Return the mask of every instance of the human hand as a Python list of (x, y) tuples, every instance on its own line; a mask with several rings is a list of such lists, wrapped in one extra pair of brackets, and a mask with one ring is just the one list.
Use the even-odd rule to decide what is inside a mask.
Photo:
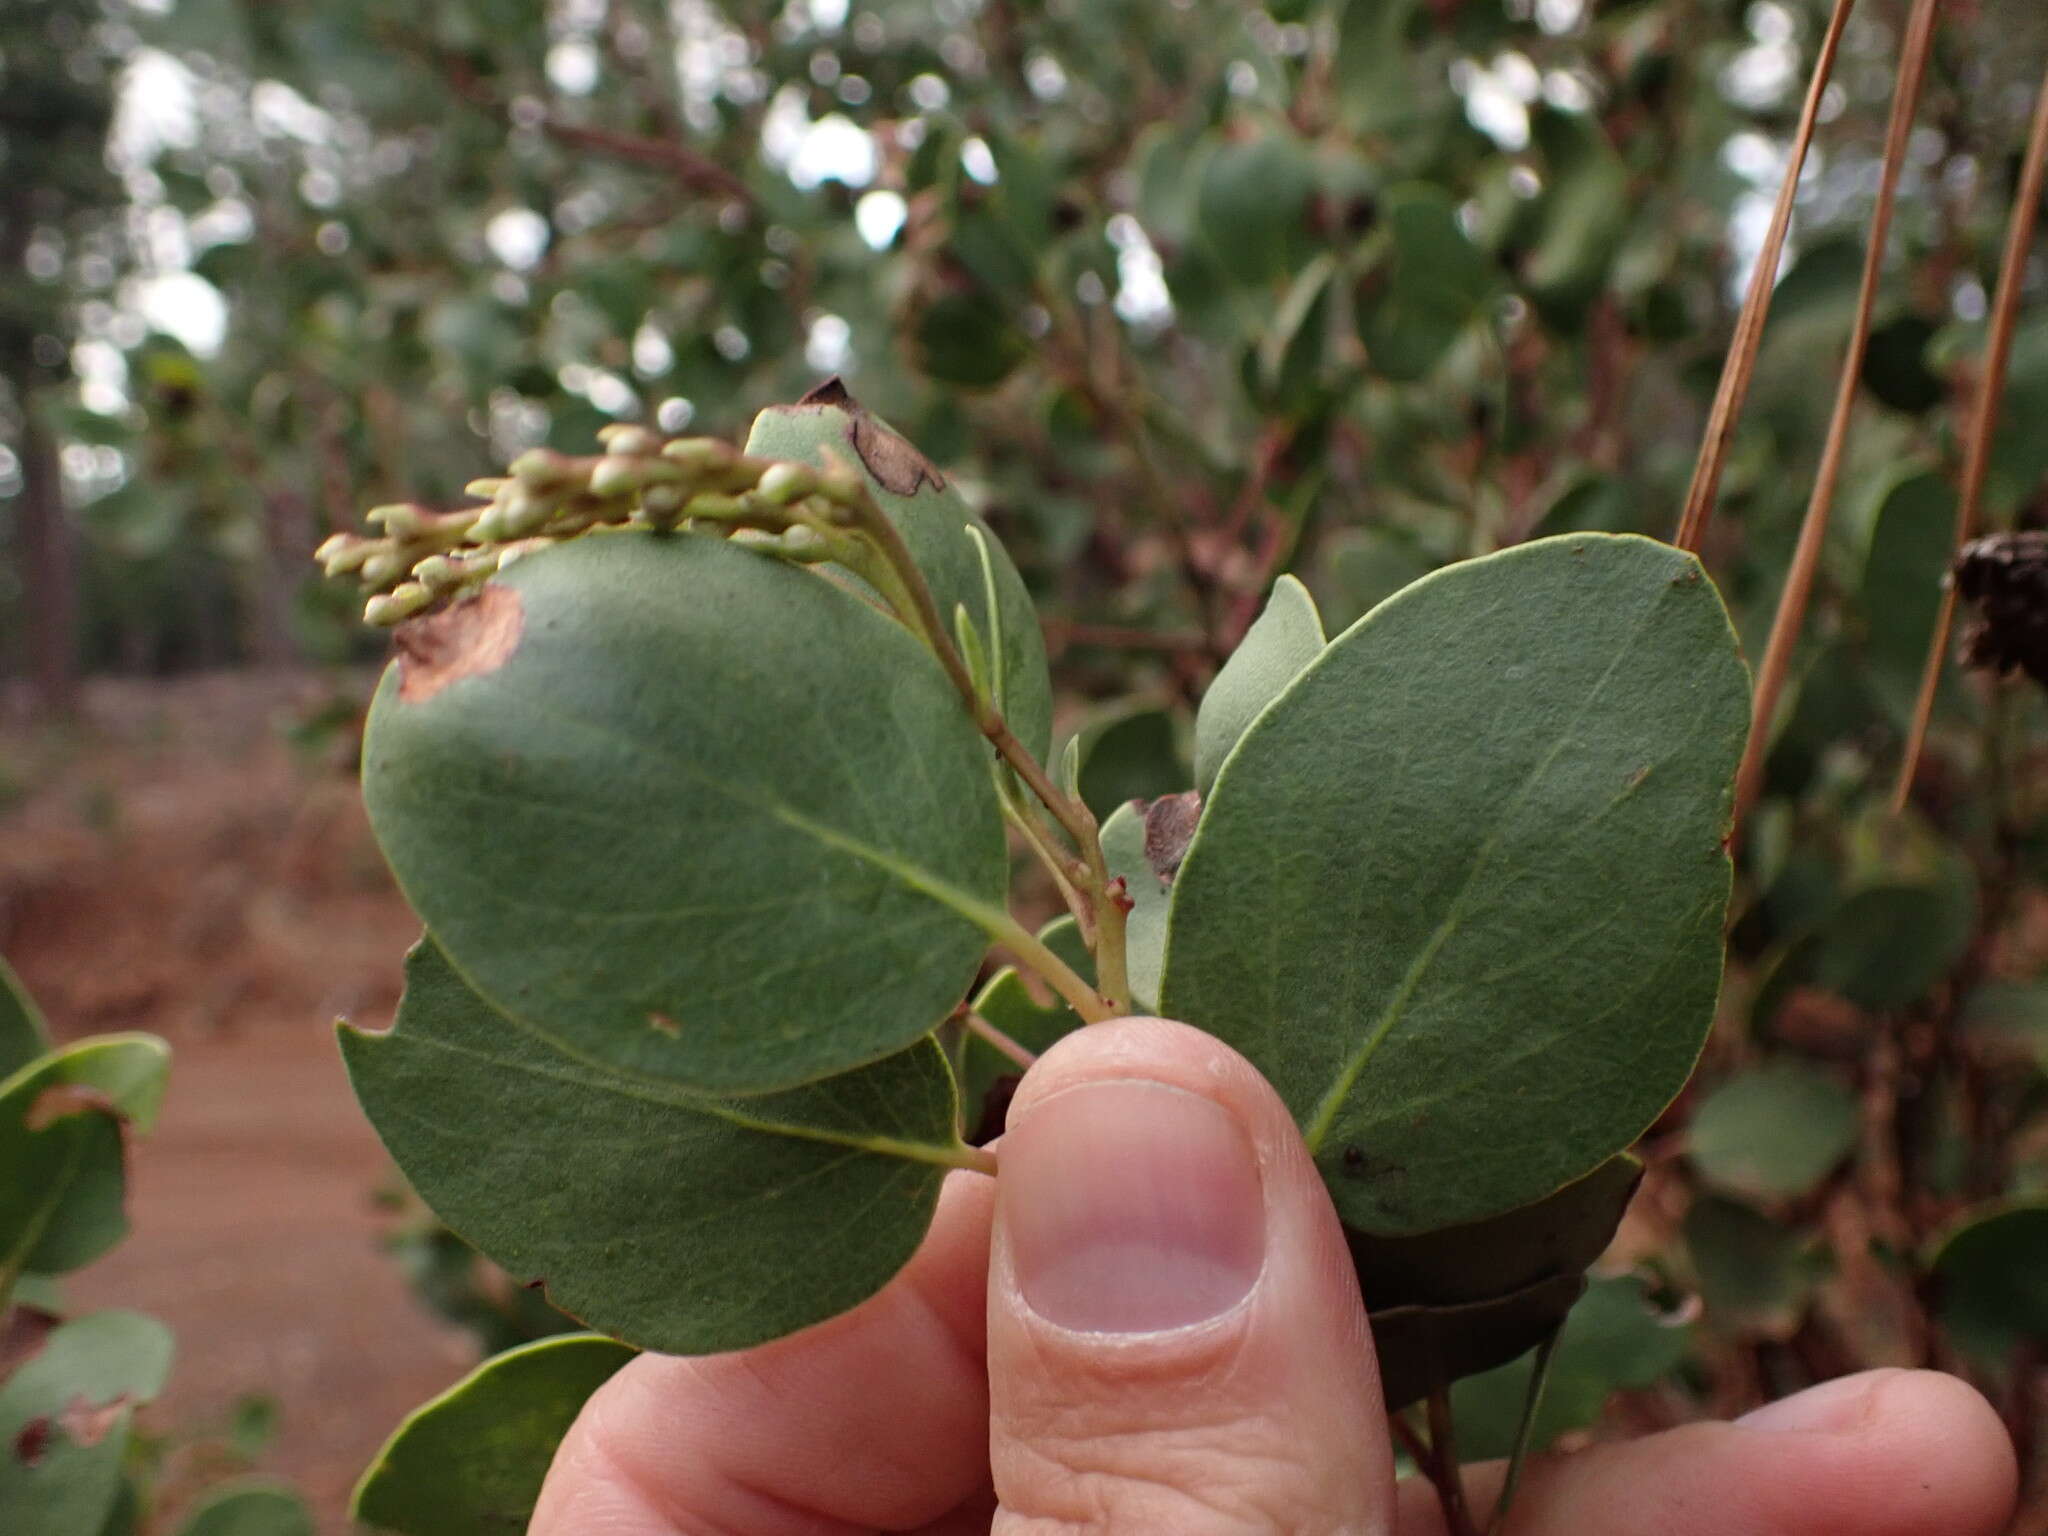
[[(926, 1243), (889, 1288), (849, 1314), (752, 1351), (697, 1359), (641, 1356), (594, 1395), (557, 1453), (530, 1536), (841, 1536), (878, 1530), (948, 1536), (1073, 1532), (1442, 1536), (1434, 1490), (1414, 1479), (1397, 1489), (1373, 1356), (1352, 1266), (1324, 1188), (1282, 1103), (1244, 1060), (1200, 1031), (1154, 1019), (1095, 1025), (1062, 1041), (1028, 1073), (1012, 1106), (996, 1179), (953, 1174)], [(2016, 1473), (2010, 1442), (1992, 1409), (1965, 1383), (1931, 1372), (1873, 1371), (1822, 1385), (1730, 1424), (1700, 1424), (1532, 1463), (1516, 1498), (1511, 1536), (1993, 1536), (2010, 1516)], [(1470, 1471), (1475, 1508), (1490, 1508), (1498, 1467)], [(847, 1234), (820, 1233), (819, 1242), (857, 1240), (861, 1212), (845, 1212)]]

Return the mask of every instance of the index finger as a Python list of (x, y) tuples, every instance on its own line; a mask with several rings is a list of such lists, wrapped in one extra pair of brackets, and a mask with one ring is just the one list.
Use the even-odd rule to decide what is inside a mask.
[(762, 1536), (820, 1536), (840, 1532), (912, 1529), (938, 1521), (985, 1488), (988, 1478), (988, 1392), (985, 1361), (985, 1292), (994, 1181), (976, 1174), (954, 1173), (945, 1183), (931, 1230), (910, 1262), (885, 1289), (850, 1313), (752, 1350), (697, 1358), (644, 1355), (626, 1365), (591, 1398), (555, 1455), (528, 1536), (673, 1536), (681, 1530), (742, 1530)]

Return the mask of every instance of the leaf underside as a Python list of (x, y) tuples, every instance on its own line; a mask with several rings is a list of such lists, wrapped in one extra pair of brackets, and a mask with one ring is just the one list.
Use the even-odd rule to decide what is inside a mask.
[(1258, 714), (1320, 653), (1326, 641), (1315, 603), (1305, 587), (1292, 576), (1280, 577), (1267, 604), (1204, 694), (1197, 715), (1195, 731), (1195, 787), (1206, 796), (1226, 757)]
[(574, 1060), (484, 1002), (428, 940), (408, 957), (406, 992), (393, 1030), (377, 1035), (343, 1026), (340, 1041), (356, 1093), (384, 1142), (421, 1197), (448, 1225), (514, 1276), (545, 1285), (551, 1302), (590, 1326), (645, 1348), (692, 1355), (749, 1347), (843, 1312), (875, 1292), (908, 1260), (928, 1226), (944, 1173), (959, 1151), (953, 1082), (941, 1050), (930, 1039), (868, 1067), (793, 1091), (723, 1100)]

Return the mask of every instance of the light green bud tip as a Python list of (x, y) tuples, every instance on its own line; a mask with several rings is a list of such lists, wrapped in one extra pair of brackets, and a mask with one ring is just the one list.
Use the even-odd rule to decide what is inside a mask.
[(599, 460), (590, 473), (589, 488), (592, 494), (603, 497), (628, 494), (645, 483), (645, 466), (638, 461), (630, 458), (608, 456)]
[(625, 456), (648, 456), (661, 452), (662, 443), (656, 435), (637, 425), (618, 423), (600, 429), (597, 435), (609, 454)]
[(567, 475), (567, 464), (563, 456), (545, 448), (535, 448), (527, 451), (514, 459), (508, 467), (511, 476), (529, 487), (544, 488), (558, 483)]
[(491, 509), (501, 530), (500, 537), (521, 538), (536, 532), (548, 521), (556, 508), (552, 499), (515, 492)]
[(661, 448), (662, 457), (689, 470), (698, 471), (718, 468), (732, 461), (734, 453), (730, 446), (716, 439), (704, 438), (686, 438), (669, 442)]
[(467, 572), (454, 561), (443, 555), (433, 555), (419, 562), (414, 568), (412, 573), (415, 581), (436, 592), (442, 591), (459, 584), (465, 579)]
[(389, 536), (400, 538), (416, 537), (425, 527), (422, 509), (410, 504), (388, 504), (370, 509), (365, 515), (367, 521), (380, 525)]
[(429, 588), (419, 582), (406, 582), (389, 593), (370, 598), (365, 607), (365, 619), (369, 624), (387, 627), (401, 622), (420, 612), (433, 603), (435, 595)]
[(375, 546), (370, 542), (350, 533), (337, 533), (325, 540), (315, 552), (315, 558), (328, 576), (342, 575), (359, 570), (369, 558)]
[(361, 563), (361, 577), (366, 584), (373, 587), (381, 587), (398, 580), (406, 574), (410, 563), (402, 556), (388, 549), (381, 549)]
[(761, 476), (757, 490), (760, 497), (773, 505), (785, 507), (814, 493), (818, 486), (817, 475), (809, 467), (800, 464), (783, 462), (771, 465)]

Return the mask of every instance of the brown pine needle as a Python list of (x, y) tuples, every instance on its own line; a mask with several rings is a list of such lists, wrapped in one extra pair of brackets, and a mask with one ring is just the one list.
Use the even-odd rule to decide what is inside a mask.
[[(2011, 210), (1959, 492), (1956, 537), (1957, 552), (1977, 535), (1982, 495), (2003, 394), (2023, 282), (2048, 167), (2048, 76), (2044, 78), (2037, 100), (2016, 199)], [(1927, 735), (1952, 628), (1956, 598), (1953, 584), (1945, 584), (1893, 798), (1894, 814), (1906, 808)]]
[(1915, 0), (1903, 45), (1887, 133), (1880, 182), (1873, 211), (1857, 305), (1821, 461), (1757, 678), (1751, 729), (1736, 784), (1735, 819), (1737, 827), (1757, 795), (1770, 743), (1770, 731), (1803, 623), (1839, 479), (1858, 389), (1900, 176), (1929, 58), (1939, 0)]
[(1756, 262), (1721, 377), (1675, 538), (1676, 547), (1697, 553), (1717, 498), (1723, 468), (1752, 378), (1791, 223), (1796, 195), (1826, 89), (1855, 0), (1837, 0), (1817, 57), (1770, 224)]

